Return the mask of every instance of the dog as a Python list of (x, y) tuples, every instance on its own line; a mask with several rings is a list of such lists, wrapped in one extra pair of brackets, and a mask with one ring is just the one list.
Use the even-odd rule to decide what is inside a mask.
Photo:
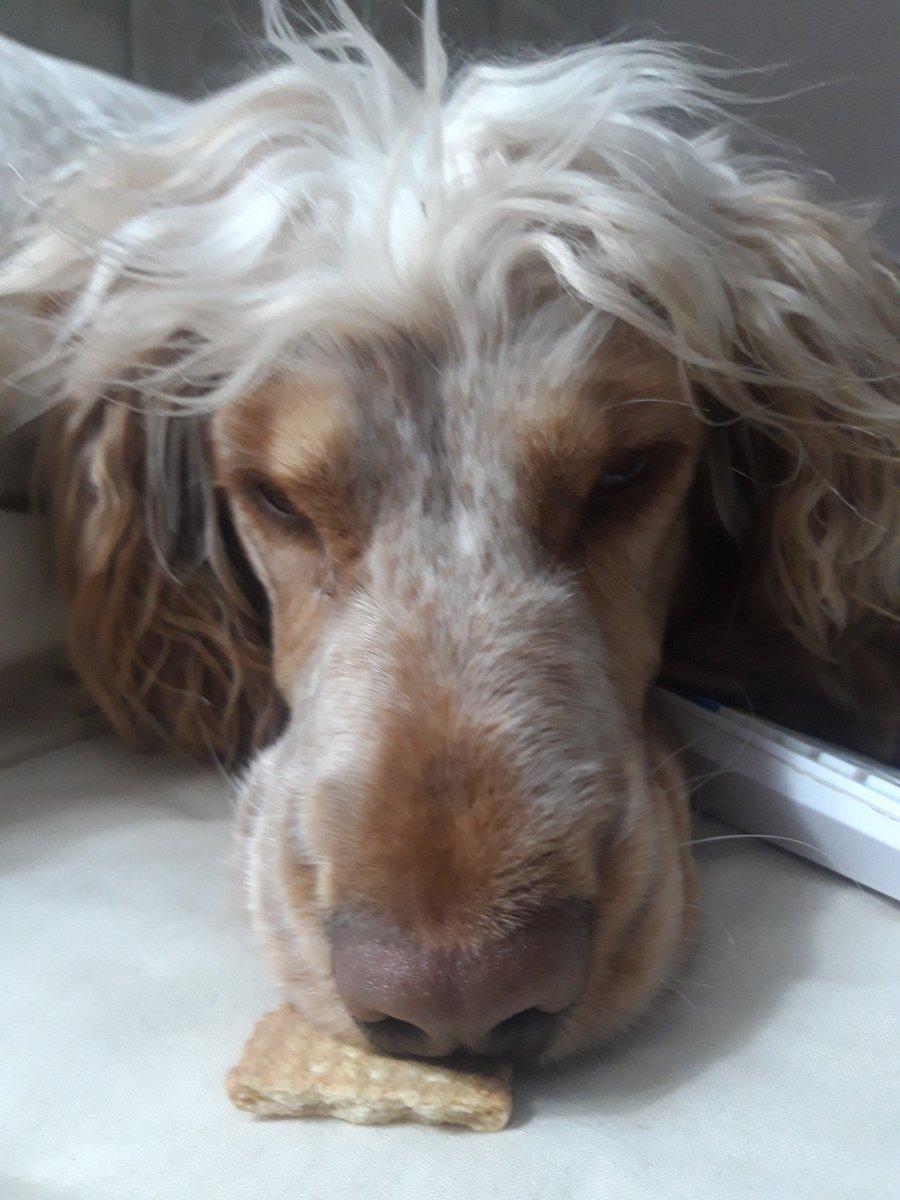
[(422, 83), (408, 77), (341, 3), (337, 29), (304, 41), (269, 4), (269, 35), (283, 61), (246, 82), (178, 110), (68, 167), (24, 216), (0, 267), (0, 293), (35, 346), (31, 385), (47, 399), (38, 472), (55, 533), (72, 663), (114, 730), (132, 746), (159, 739), (238, 771), (240, 850), (249, 909), (286, 994), (319, 1028), (391, 1052), (443, 1056), (460, 1049), (551, 1063), (632, 1026), (663, 991), (689, 950), (699, 904), (679, 743), (656, 712), (660, 673), (891, 760), (900, 750), (897, 617), (900, 556), (899, 281), (867, 218), (818, 202), (796, 172), (734, 146), (720, 78), (662, 42), (607, 43), (530, 61), (473, 63), (449, 78), (433, 6), (425, 5)]

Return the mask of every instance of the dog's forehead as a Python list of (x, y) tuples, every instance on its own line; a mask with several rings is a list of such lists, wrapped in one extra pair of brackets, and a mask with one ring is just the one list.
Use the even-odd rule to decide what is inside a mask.
[[(590, 343), (584, 338), (582, 361), (567, 359), (563, 367), (551, 354), (553, 347), (534, 337), (533, 322), (500, 344), (461, 345), (454, 340), (410, 330), (317, 353), (297, 369), (270, 382), (256, 397), (250, 420), (254, 439), (262, 432), (281, 447), (291, 447), (300, 460), (330, 455), (343, 437), (373, 438), (382, 446), (406, 444), (432, 456), (462, 444), (475, 457), (499, 440), (518, 442), (539, 436), (562, 451), (622, 434), (625, 425), (639, 437), (660, 426), (660, 404), (670, 409), (667, 421), (673, 429), (684, 422), (685, 394), (674, 359), (631, 331), (617, 330)], [(622, 409), (636, 400), (642, 407), (622, 417)]]
[(551, 388), (540, 379), (535, 367), (507, 352), (502, 363), (485, 358), (477, 362), (445, 353), (416, 338), (405, 335), (390, 341), (333, 350), (330, 361), (318, 355), (288, 372), (273, 378), (244, 401), (219, 415), (218, 423), (230, 445), (264, 455), (268, 467), (278, 476), (307, 478), (320, 472), (327, 463), (332, 470), (343, 461), (350, 467), (362, 458), (371, 467), (396, 465), (407, 458), (434, 465), (461, 454), (476, 460), (516, 439), (518, 430), (531, 427), (543, 411), (557, 408), (562, 399), (548, 406)]
[[(550, 486), (585, 492), (604, 460), (672, 435), (683, 437), (686, 407), (675, 363), (631, 330), (595, 324), (567, 338), (566, 317), (577, 323), (577, 314), (554, 302), (523, 313), (520, 321), (467, 343), (451, 325), (440, 331), (429, 318), (397, 329), (309, 346), (291, 367), (220, 419), (234, 458), (248, 457), (246, 466), (271, 473), (279, 483), (338, 497), (355, 493), (355, 503), (369, 509), (376, 496), (382, 512), (418, 509), (435, 514), (473, 509), (520, 510), (522, 494), (541, 495)], [(571, 352), (576, 341), (584, 354), (581, 362)], [(561, 343), (565, 365), (551, 353)]]

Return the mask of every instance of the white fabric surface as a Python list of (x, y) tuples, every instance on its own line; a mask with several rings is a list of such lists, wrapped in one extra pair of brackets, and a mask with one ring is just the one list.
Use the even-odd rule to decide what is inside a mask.
[(102, 737), (0, 770), (0, 913), (6, 944), (0, 1003), (3, 1075), (0, 1091), (0, 1194), (7, 1200), (244, 1200), (248, 1197), (368, 1200), (567, 1200), (785, 1197), (794, 1200), (888, 1200), (900, 1182), (900, 920), (895, 906), (785, 854), (746, 840), (713, 842), (701, 847), (706, 915), (698, 955), (674, 997), (627, 1043), (567, 1069), (517, 1080), (513, 1126), (502, 1134), (480, 1135), (405, 1126), (364, 1130), (334, 1122), (260, 1122), (229, 1108), (221, 1081), (255, 1019), (277, 999), (245, 934), (229, 865), (229, 800), (224, 782), (170, 759), (131, 757)]
[(40, 178), (70, 157), (126, 133), (137, 124), (179, 109), (181, 102), (84, 66), (40, 53), (0, 35), (0, 233), (0, 243), (5, 232), (21, 221), (23, 209), (40, 196)]
[[(0, 261), (13, 232), (25, 221), (33, 205), (41, 203), (44, 177), (76, 156), (92, 154), (110, 140), (127, 136), (137, 125), (161, 119), (181, 107), (181, 102), (91, 69), (40, 53), (0, 36)], [(18, 446), (11, 453), (3, 440), (15, 428), (40, 413), (45, 401), (39, 386), (20, 379), (18, 372), (40, 355), (41, 346), (36, 329), (18, 320), (15, 303), (0, 299), (0, 496), (11, 487), (21, 491), (23, 484)]]

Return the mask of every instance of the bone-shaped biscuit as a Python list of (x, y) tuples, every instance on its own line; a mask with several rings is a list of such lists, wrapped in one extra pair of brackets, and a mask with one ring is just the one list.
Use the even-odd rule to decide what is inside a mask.
[(494, 1063), (481, 1070), (460, 1070), (434, 1062), (394, 1059), (338, 1042), (310, 1028), (289, 1005), (283, 1005), (260, 1019), (245, 1047), (241, 1060), (228, 1075), (227, 1090), (235, 1106), (262, 1116), (329, 1116), (359, 1124), (383, 1124), (400, 1120), (464, 1125), (481, 1132), (504, 1128), (511, 1112), (510, 1067)]

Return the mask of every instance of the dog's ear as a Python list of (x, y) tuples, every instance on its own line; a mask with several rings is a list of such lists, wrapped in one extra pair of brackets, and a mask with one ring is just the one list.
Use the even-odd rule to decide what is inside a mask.
[[(821, 735), (835, 737), (890, 758), (900, 753), (900, 292), (896, 273), (876, 249), (864, 223), (809, 202), (786, 180), (781, 187), (746, 198), (727, 274), (732, 309), (730, 363), (722, 370), (699, 373), (710, 425), (706, 456), (697, 485), (695, 573), (702, 578), (707, 601), (675, 635), (676, 659), (693, 664), (693, 682)], [(714, 539), (724, 524), (728, 539)]]
[[(48, 181), (44, 197), (5, 248), (0, 274), (6, 341), (28, 347), (19, 378), (28, 396), (27, 416), (44, 424), (43, 476), (53, 510), (74, 666), (121, 737), (133, 743), (158, 732), (194, 755), (231, 762), (267, 738), (279, 721), (280, 704), (271, 680), (264, 601), (212, 486), (204, 434), (211, 413), (247, 394), (269, 377), (288, 341), (303, 336), (294, 307), (306, 274), (318, 263), (316, 238), (335, 225), (333, 203), (317, 204), (318, 195), (333, 196), (330, 169), (345, 131), (344, 109), (363, 106), (364, 73), (334, 66), (298, 46), (299, 62), (177, 111), (126, 139), (115, 139)], [(283, 192), (284, 171), (297, 183), (296, 197)]]
[(271, 679), (266, 600), (244, 559), (210, 477), (204, 417), (151, 415), (122, 398), (63, 404), (45, 419), (39, 461), (39, 482), (51, 508), (61, 581), (68, 609), (67, 641), (73, 664), (90, 694), (124, 743), (137, 746), (164, 739), (199, 759), (214, 758), (230, 766), (275, 734), (283, 713)]
[(900, 280), (874, 246), (865, 223), (807, 201), (787, 185), (755, 196), (748, 205), (729, 283), (733, 307), (733, 372), (713, 382), (709, 466), (718, 510), (741, 547), (755, 607), (770, 611), (801, 646), (824, 658), (833, 657), (846, 641), (900, 617)]

